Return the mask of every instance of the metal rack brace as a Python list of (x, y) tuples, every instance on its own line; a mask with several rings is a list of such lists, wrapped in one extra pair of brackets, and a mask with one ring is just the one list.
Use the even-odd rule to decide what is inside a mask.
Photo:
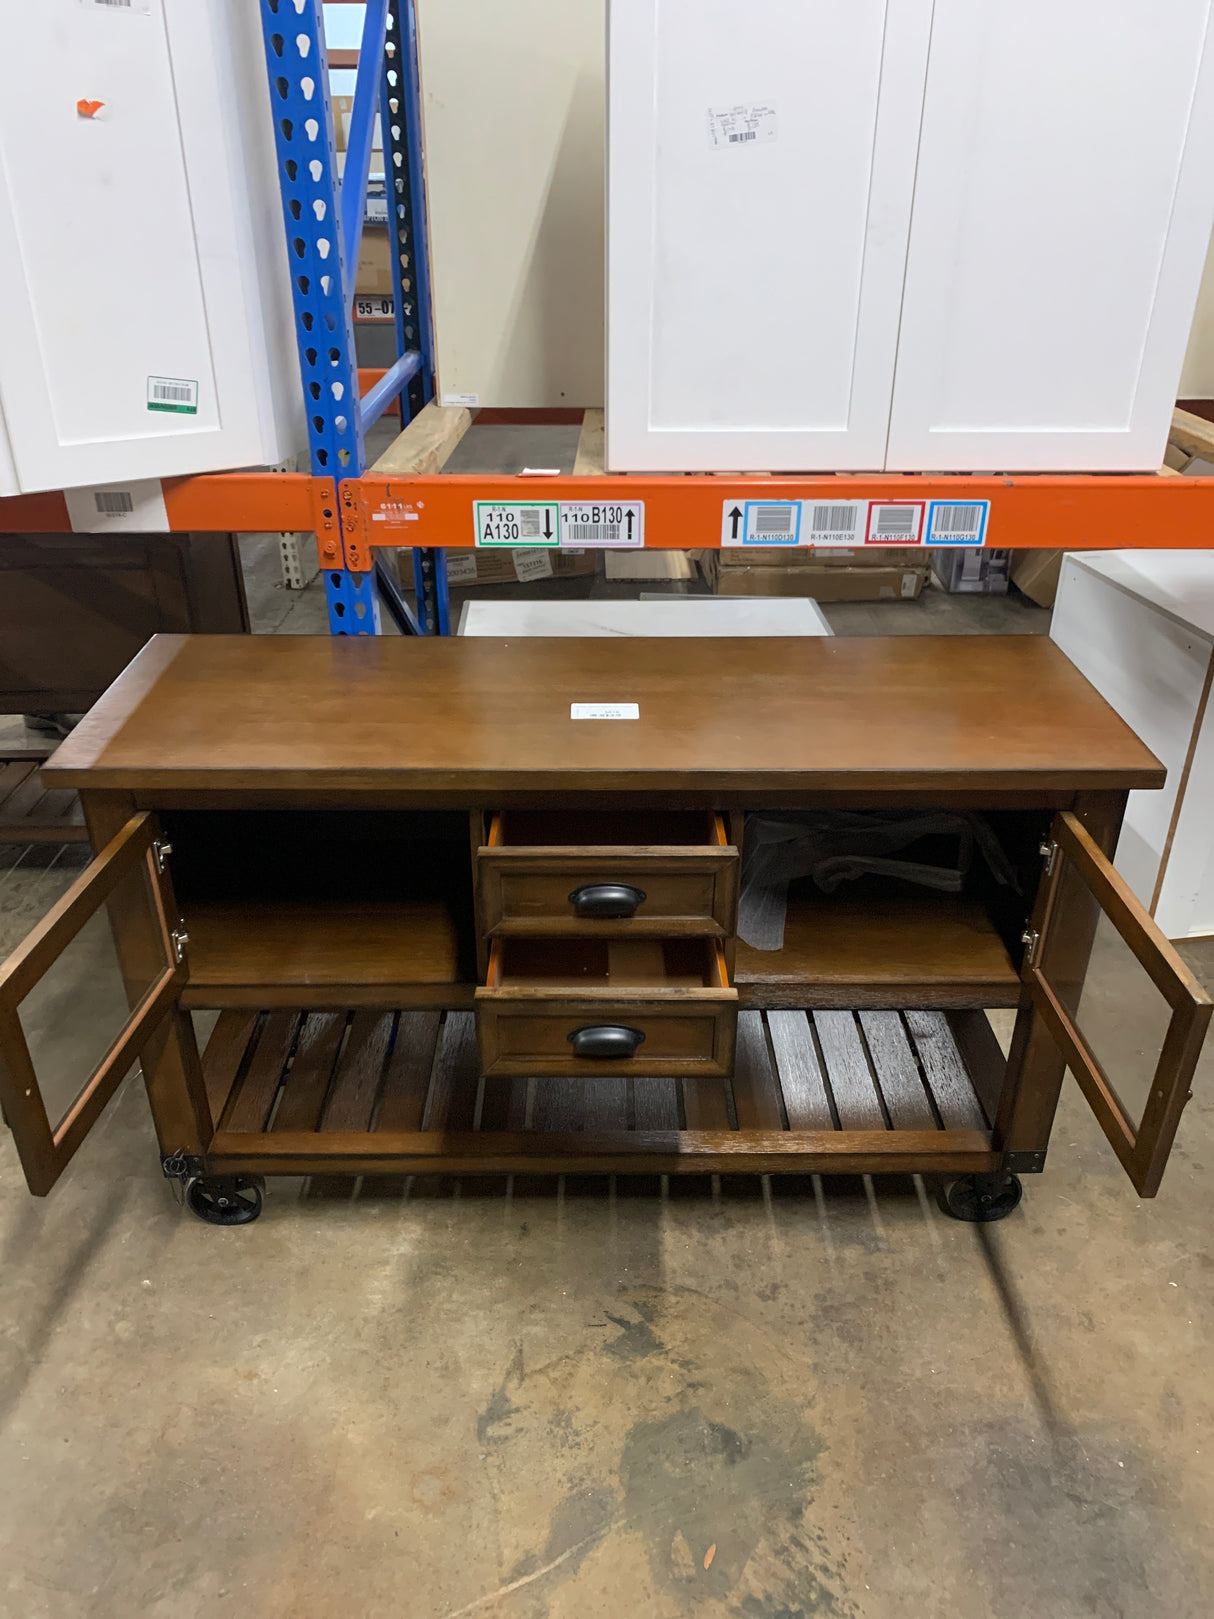
[[(260, 0), (301, 374), (303, 380), (313, 474), (336, 479), (340, 527), (318, 537), (332, 634), (375, 634), (381, 631), (380, 597), (372, 551), (361, 540), (356, 482), (366, 470), (366, 432), (397, 398), (403, 419), (410, 421), (432, 396), (434, 373), (427, 277), (416, 22), (412, 0), (366, 0), (344, 173), (339, 177), (322, 0)], [(396, 314), (397, 360), (361, 398), (353, 321), (355, 268), (364, 221), (376, 115), (382, 122)], [(415, 553), (418, 618), (403, 621), (390, 598), (397, 625), (427, 633), (448, 633), (445, 560), (442, 551)]]

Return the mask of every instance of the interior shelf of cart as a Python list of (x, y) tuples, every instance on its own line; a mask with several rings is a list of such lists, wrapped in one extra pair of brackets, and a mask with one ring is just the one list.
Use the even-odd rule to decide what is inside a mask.
[[(321, 988), (325, 986), (474, 985), (474, 959), (469, 959), (467, 930), (450, 905), (439, 899), (420, 899), (408, 902), (361, 902), (349, 906), (333, 902), (217, 903), (196, 902), (181, 906), (187, 931), (191, 991), (247, 985)], [(196, 992), (186, 998), (197, 1003)]]
[(535, 939), (520, 938), (494, 942), (487, 980), (490, 988), (550, 989), (560, 993), (608, 989), (618, 993), (659, 989), (728, 989), (723, 955), (716, 940), (694, 939), (649, 940), (629, 938), (610, 941), (595, 939)]
[(495, 816), (490, 830), (489, 847), (558, 847), (574, 846), (617, 848), (721, 846), (728, 844), (722, 818), (707, 811), (651, 810), (566, 811), (507, 811)]
[(1011, 1007), (1018, 1003), (1021, 980), (1003, 937), (981, 897), (894, 886), (865, 891), (861, 885), (849, 885), (829, 896), (802, 884), (791, 890), (782, 951), (758, 951), (739, 939), (734, 980), (745, 1005), (749, 992), (779, 1005), (783, 988), (791, 997), (788, 1004), (824, 1006), (889, 1005)]

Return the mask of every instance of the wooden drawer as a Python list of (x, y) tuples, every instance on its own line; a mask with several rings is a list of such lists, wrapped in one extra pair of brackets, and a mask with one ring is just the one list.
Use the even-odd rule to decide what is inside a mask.
[(730, 937), (737, 927), (738, 849), (729, 844), (722, 817), (710, 812), (506, 812), (492, 816), (488, 845), (476, 851), (478, 921), (483, 937), (545, 936)]
[(487, 984), (476, 992), (478, 1035), (485, 1076), (630, 1074), (655, 1076), (728, 1075), (732, 1072), (737, 1017), (737, 992), (730, 986), (721, 943), (709, 939), (576, 941), (518, 939), (493, 942)]

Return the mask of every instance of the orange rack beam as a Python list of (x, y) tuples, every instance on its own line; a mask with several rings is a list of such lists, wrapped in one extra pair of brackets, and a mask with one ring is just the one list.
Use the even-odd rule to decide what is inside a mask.
[[(474, 502), (534, 500), (644, 503), (646, 548), (710, 549), (720, 546), (723, 505), (753, 500), (991, 500), (987, 546), (1016, 549), (1214, 548), (1214, 479), (1153, 474), (958, 476), (918, 474), (772, 477), (707, 475), (489, 476), (436, 475), (399, 477), (370, 474), (342, 483), (340, 505), (333, 480), (297, 474), (238, 473), (163, 480), (163, 492), (171, 532), (316, 531), (323, 565), (367, 569), (374, 545), (470, 549), (475, 543)], [(56, 492), (0, 499), (0, 533), (71, 532), (64, 495)]]

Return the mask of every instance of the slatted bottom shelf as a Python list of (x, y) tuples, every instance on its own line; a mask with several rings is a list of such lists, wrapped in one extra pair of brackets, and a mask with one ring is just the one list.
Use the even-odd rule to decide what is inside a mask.
[(7, 758), (0, 754), (0, 844), (11, 844), (87, 842), (87, 834), (78, 795), (71, 789), (47, 789), (42, 784), (40, 773), (42, 759), (35, 757)]
[(216, 1024), (202, 1060), (207, 1091), (218, 1129), (207, 1159), (213, 1169), (243, 1166), (279, 1173), (370, 1172), (396, 1168), (417, 1172), (550, 1171), (655, 1172), (959, 1169), (995, 1167), (989, 1132), (1006, 1064), (984, 1013), (969, 1011), (747, 1011), (739, 1016), (737, 1063), (733, 1080), (601, 1077), (481, 1079), (473, 1013), (424, 1011), (274, 1012), (224, 1011)]

